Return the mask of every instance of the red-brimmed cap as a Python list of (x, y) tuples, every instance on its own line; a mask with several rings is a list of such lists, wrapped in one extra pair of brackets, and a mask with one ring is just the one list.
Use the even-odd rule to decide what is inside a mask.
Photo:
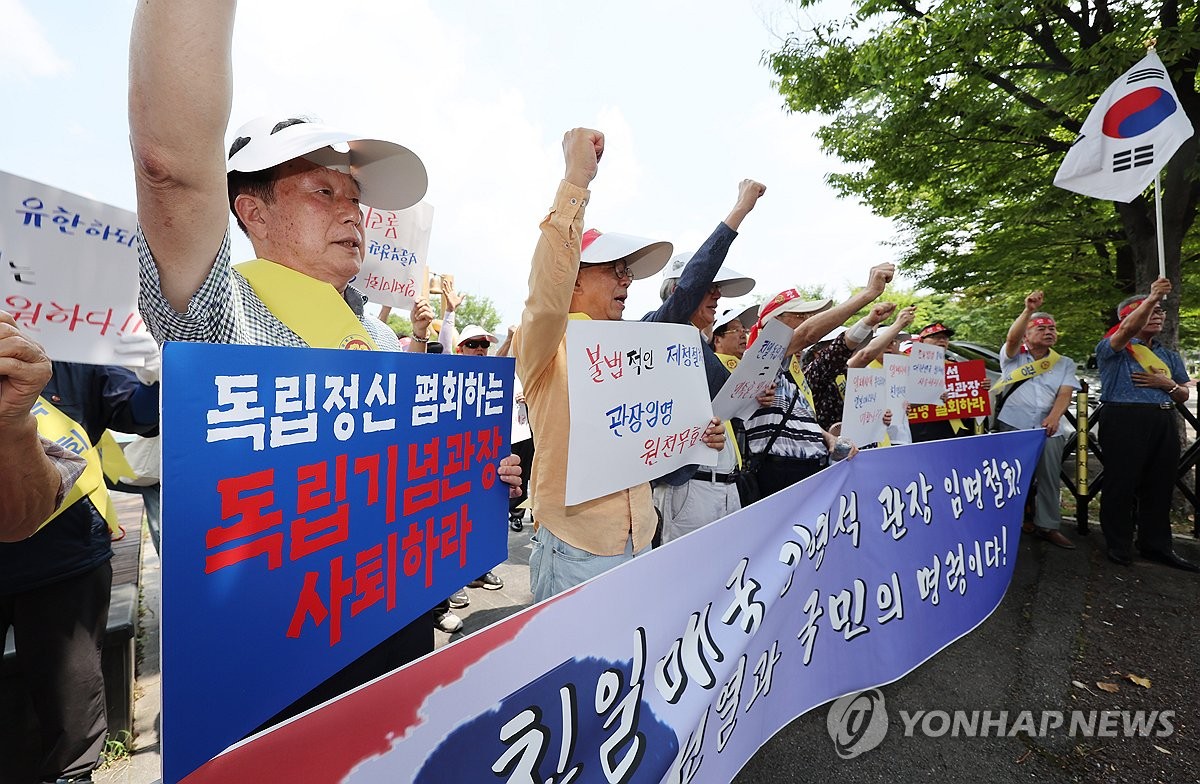
[(594, 229), (588, 229), (581, 237), (581, 264), (600, 264), (624, 260), (635, 279), (645, 279), (657, 274), (670, 260), (673, 248), (672, 243), (612, 232), (603, 233)]
[(934, 322), (925, 327), (918, 333), (918, 337), (922, 340), (937, 334), (944, 333), (951, 337), (955, 334), (955, 330), (939, 322)]

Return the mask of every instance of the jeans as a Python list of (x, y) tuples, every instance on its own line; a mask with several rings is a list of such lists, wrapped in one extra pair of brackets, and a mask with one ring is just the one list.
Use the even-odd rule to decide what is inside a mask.
[(530, 586), (535, 602), (542, 601), (578, 585), (649, 550), (649, 545), (635, 554), (631, 537), (627, 540), (624, 554), (605, 556), (593, 554), (564, 542), (543, 526), (538, 529), (531, 539), (532, 547), (530, 558)]

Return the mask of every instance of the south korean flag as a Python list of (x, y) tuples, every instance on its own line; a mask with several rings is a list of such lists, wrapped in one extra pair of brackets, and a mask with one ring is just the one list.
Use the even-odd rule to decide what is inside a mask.
[(1068, 152), (1054, 179), (1055, 186), (1093, 197), (1123, 202), (1131, 201), (1139, 196), (1171, 158), (1182, 143), (1193, 135), (1193, 126), (1181, 107), (1163, 64), (1152, 49), (1143, 59), (1109, 86), (1085, 120), (1079, 136)]

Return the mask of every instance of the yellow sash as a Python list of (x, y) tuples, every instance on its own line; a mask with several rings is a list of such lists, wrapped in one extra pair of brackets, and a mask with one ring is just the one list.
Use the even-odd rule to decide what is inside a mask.
[(728, 442), (732, 445), (734, 452), (736, 468), (740, 470), (743, 466), (743, 461), (742, 456), (731, 422), (727, 419), (723, 424), (724, 425)]
[(46, 525), (86, 495), (97, 509), (102, 513), (111, 532), (115, 534), (119, 531), (117, 515), (104, 481), (104, 476), (110, 470), (122, 470), (117, 463), (122, 461), (131, 476), (132, 470), (122, 456), (118, 458), (112, 454), (114, 449), (118, 456), (122, 452), (108, 433), (96, 447), (92, 445), (83, 427), (40, 396), (32, 410), (35, 416), (39, 435), (86, 459), (87, 465), (79, 480), (66, 495), (61, 505), (42, 525)]
[(809, 406), (809, 410), (815, 414), (815, 404), (813, 394), (809, 385), (803, 373), (798, 357), (793, 354), (789, 366), (789, 373), (799, 389)]
[(1161, 373), (1170, 376), (1171, 372), (1169, 366), (1160, 358), (1146, 345), (1139, 343), (1129, 343), (1128, 349), (1134, 358), (1145, 372), (1156, 373)]
[(1048, 354), (1043, 358), (1026, 363), (1012, 369), (990, 389), (994, 392), (999, 391), (1010, 385), (1022, 380), (1035, 377), (1050, 370), (1062, 357), (1051, 348)]
[(272, 313), (311, 347), (377, 350), (377, 346), (340, 293), (329, 284), (273, 262), (261, 258), (236, 265), (235, 269), (246, 279), (255, 293)]
[(731, 355), (714, 352), (725, 368), (732, 372), (732, 371), (736, 369), (740, 362), (738, 357)]

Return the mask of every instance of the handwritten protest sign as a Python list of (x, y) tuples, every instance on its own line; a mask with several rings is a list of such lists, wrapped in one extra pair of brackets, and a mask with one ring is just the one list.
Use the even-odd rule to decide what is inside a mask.
[(973, 360), (967, 362), (947, 363), (945, 367), (945, 383), (947, 390), (947, 400), (937, 405), (912, 406), (909, 411), (909, 422), (923, 422), (974, 417), (988, 416), (992, 410), (989, 392), (982, 387), (986, 376), (986, 367), (983, 360)]
[(380, 210), (370, 207), (364, 207), (365, 258), (361, 269), (353, 282), (372, 302), (405, 310), (411, 310), (415, 299), (421, 296), (427, 268), (427, 255), (431, 232), (434, 208), (430, 205), (422, 202), (410, 208), (399, 211)]
[(902, 354), (885, 354), (882, 361), (885, 378), (887, 382), (887, 394), (890, 410), (897, 416), (905, 416), (905, 405), (909, 399), (907, 389), (910, 360), (909, 356)]
[(179, 343), (168, 343), (164, 351), (163, 396), (162, 675), (164, 780), (176, 781), (507, 556), (506, 526), (508, 491), (496, 473), (508, 451), (513, 364), (511, 359)]
[(946, 391), (945, 376), (945, 351), (942, 347), (918, 342), (912, 344), (907, 385), (909, 404), (940, 404), (942, 394)]
[(608, 572), (566, 595), (535, 606), (227, 752), (194, 772), (188, 784), (246, 781), (430, 782), (631, 781), (727, 784), (767, 739), (797, 716), (838, 696), (895, 681), (977, 626), (1000, 604), (1014, 570), (1024, 502), (1044, 435), (1020, 431), (863, 452), (766, 499)]
[(784, 353), (793, 332), (776, 319), (771, 319), (761, 331), (758, 339), (748, 347), (739, 365), (731, 374), (712, 403), (714, 416), (726, 420), (734, 418), (748, 419), (759, 407), (756, 398), (773, 383), (784, 360)]
[(880, 442), (886, 433), (886, 427), (883, 421), (884, 412), (888, 410), (887, 383), (884, 370), (871, 368), (848, 368), (846, 380), (846, 392), (843, 405), (841, 435), (858, 445), (863, 445)]
[(131, 212), (0, 171), (0, 308), (12, 313), (21, 329), (42, 345), (52, 360), (98, 364), (142, 364), (118, 356), (114, 350), (123, 335), (145, 330), (137, 307), (138, 271), (135, 243), (137, 219)]
[(567, 330), (568, 389), (571, 409), (565, 504), (574, 505), (640, 484), (688, 464), (715, 465), (717, 452), (705, 446), (701, 438), (712, 416), (698, 330), (691, 325), (581, 320), (571, 320)]

